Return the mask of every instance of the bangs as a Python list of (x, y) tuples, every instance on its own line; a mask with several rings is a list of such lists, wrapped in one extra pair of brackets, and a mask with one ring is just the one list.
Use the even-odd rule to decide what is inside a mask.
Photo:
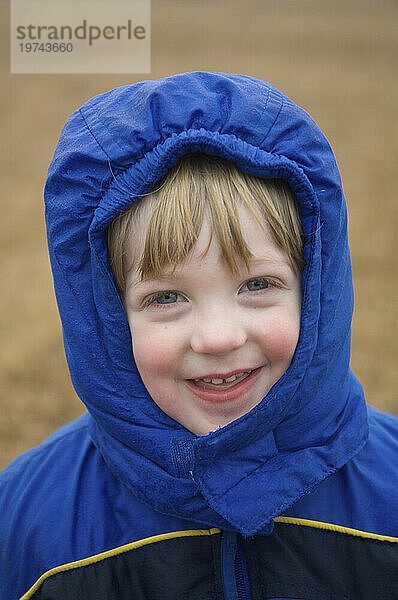
[[(211, 234), (209, 243), (203, 254), (207, 252), (214, 235), (218, 240), (223, 260), (235, 276), (239, 273), (238, 263), (242, 260), (248, 269), (252, 254), (243, 237), (238, 217), (238, 208), (242, 204), (251, 212), (264, 232), (267, 226), (277, 246), (286, 252), (290, 265), (296, 270), (301, 271), (304, 265), (302, 254), (302, 233), (298, 205), (287, 183), (280, 180), (262, 179), (239, 170), (234, 163), (215, 156), (193, 153), (184, 156), (167, 174), (155, 189), (132, 205), (114, 219), (108, 229), (109, 260), (119, 292), (124, 291), (126, 273), (133, 267), (137, 268), (142, 280), (161, 277), (165, 270), (175, 270), (187, 257), (199, 237), (205, 216), (209, 219)], [(152, 212), (147, 230), (142, 256), (128, 256), (126, 241), (140, 230), (139, 221), (144, 207)]]

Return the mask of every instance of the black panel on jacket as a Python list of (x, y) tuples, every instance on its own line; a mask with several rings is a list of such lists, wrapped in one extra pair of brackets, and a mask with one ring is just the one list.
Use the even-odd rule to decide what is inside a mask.
[(181, 537), (154, 542), (107, 558), (97, 562), (50, 575), (30, 598), (34, 600), (201, 600), (206, 599), (221, 600), (223, 596), (220, 575), (220, 535)]
[(244, 540), (244, 546), (253, 600), (277, 598), (302, 598), (306, 600), (398, 600), (398, 543), (368, 538), (331, 530), (285, 523), (275, 523), (274, 533), (269, 537), (259, 536)]
[[(344, 532), (300, 524), (276, 522), (272, 535), (243, 538), (243, 549), (246, 561), (251, 591), (251, 600), (263, 600), (277, 598), (299, 598), (303, 600), (398, 600), (398, 543)], [(176, 537), (162, 539), (98, 560), (94, 557), (71, 569), (66, 568), (55, 574), (49, 574), (37, 591), (27, 597), (32, 600), (224, 600), (221, 570), (221, 535), (214, 533), (210, 535), (180, 534), (176, 531)]]

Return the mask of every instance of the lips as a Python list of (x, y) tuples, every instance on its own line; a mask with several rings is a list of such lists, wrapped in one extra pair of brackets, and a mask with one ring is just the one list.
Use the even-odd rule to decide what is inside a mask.
[[(191, 380), (186, 380), (185, 383), (191, 392), (201, 399), (210, 402), (229, 402), (239, 398), (249, 391), (259, 378), (262, 367), (256, 369), (237, 372), (230, 374), (226, 374), (222, 377), (213, 375), (208, 377)], [(224, 381), (230, 379), (233, 375), (238, 375), (234, 381)], [(213, 383), (212, 380), (216, 380), (217, 383)], [(203, 381), (206, 380), (210, 379), (210, 381)]]
[(222, 377), (210, 376), (202, 378), (194, 379), (194, 383), (200, 387), (207, 389), (228, 389), (232, 387), (241, 381), (245, 378), (249, 376), (252, 370), (246, 370), (227, 376)]

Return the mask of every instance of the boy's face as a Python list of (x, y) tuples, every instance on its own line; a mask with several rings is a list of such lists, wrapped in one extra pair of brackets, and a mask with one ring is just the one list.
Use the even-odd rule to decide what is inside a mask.
[[(253, 255), (249, 271), (240, 263), (240, 276), (234, 276), (221, 258), (218, 241), (213, 237), (206, 256), (200, 257), (210, 240), (210, 226), (206, 218), (197, 242), (187, 259), (178, 266), (172, 277), (168, 269), (161, 280), (140, 281), (137, 269), (133, 267), (128, 275), (124, 301), (131, 332), (134, 357), (142, 380), (155, 403), (168, 415), (196, 434), (204, 435), (235, 420), (255, 407), (289, 367), (297, 344), (300, 326), (301, 288), (300, 278), (290, 267), (285, 253), (275, 245), (269, 233), (265, 234), (249, 211), (242, 205), (239, 213), (242, 233)], [(150, 214), (143, 210), (139, 230), (134, 232), (131, 242), (135, 255), (142, 252)]]

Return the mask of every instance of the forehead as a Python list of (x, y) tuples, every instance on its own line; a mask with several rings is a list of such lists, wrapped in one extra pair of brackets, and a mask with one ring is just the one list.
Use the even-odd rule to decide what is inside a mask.
[[(247, 207), (240, 203), (238, 207), (238, 216), (242, 235), (252, 255), (249, 263), (254, 267), (261, 263), (272, 263), (276, 265), (288, 267), (289, 263), (286, 252), (275, 244), (267, 224), (260, 218), (260, 223)], [(169, 276), (171, 271), (176, 275), (185, 269), (189, 269), (192, 264), (202, 263), (204, 268), (209, 262), (219, 262), (221, 269), (222, 263), (220, 245), (212, 226), (209, 216), (205, 213), (201, 230), (197, 241), (184, 261), (178, 265), (166, 266), (164, 270), (165, 276)], [(139, 261), (144, 251), (146, 236), (153, 209), (151, 203), (144, 202), (137, 213), (128, 242), (129, 261), (132, 267), (132, 271), (137, 271)], [(244, 262), (236, 255), (237, 262), (244, 270)], [(233, 240), (231, 239), (231, 245), (233, 248)]]
[[(238, 209), (238, 214), (240, 225), (242, 235), (252, 255), (250, 259), (250, 266), (255, 267), (260, 264), (269, 263), (281, 266), (290, 266), (286, 252), (275, 244), (267, 224), (261, 221), (260, 224), (250, 210), (241, 204)], [(207, 259), (216, 259), (221, 263), (221, 250), (219, 242), (213, 233), (208, 218), (206, 217), (198, 239), (190, 254), (187, 258), (186, 266), (189, 267), (189, 262), (202, 260), (205, 264)], [(243, 260), (236, 254), (237, 262), (241, 270), (246, 270)]]
[(149, 224), (154, 209), (152, 197), (149, 196), (143, 200), (140, 200), (132, 218), (132, 222), (129, 228), (129, 232), (126, 238), (126, 245), (125, 249), (127, 254), (128, 262), (133, 263), (141, 256), (145, 245), (146, 236)]

